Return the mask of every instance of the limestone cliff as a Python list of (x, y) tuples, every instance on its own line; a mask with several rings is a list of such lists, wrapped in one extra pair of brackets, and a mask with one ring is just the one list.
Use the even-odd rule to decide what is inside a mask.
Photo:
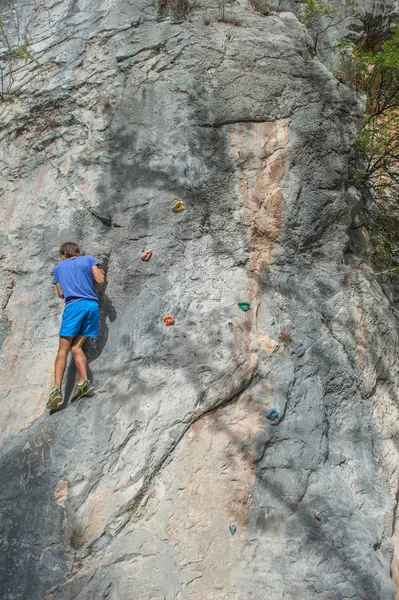
[[(182, 22), (158, 18), (156, 7), (141, 0), (67, 0), (63, 2), (16, 3), (19, 19), (14, 35), (28, 36), (37, 63), (20, 61), (13, 73), (12, 90), (0, 106), (1, 341), (1, 527), (0, 596), (9, 600), (100, 600), (316, 600), (393, 600), (396, 592), (392, 576), (398, 481), (398, 328), (395, 312), (375, 278), (372, 266), (350, 249), (348, 232), (361, 200), (349, 183), (348, 163), (362, 114), (361, 100), (331, 74), (315, 56), (308, 32), (291, 12), (261, 16), (244, 3), (230, 7), (241, 26), (204, 19), (207, 8), (201, 4)], [(100, 337), (87, 347), (96, 394), (50, 416), (44, 407), (51, 385), (62, 305), (54, 293), (51, 276), (62, 241), (78, 240), (86, 253), (94, 254), (107, 270), (107, 284), (100, 294), (102, 317)], [(67, 394), (75, 383), (73, 364), (66, 377)], [(170, 209), (178, 199), (186, 209), (177, 215)], [(153, 250), (150, 262), (140, 262), (141, 251)], [(272, 422), (265, 415), (273, 407), (280, 417)], [(237, 302), (250, 301), (250, 311), (240, 311)], [(175, 325), (167, 328), (162, 319), (173, 314)]]

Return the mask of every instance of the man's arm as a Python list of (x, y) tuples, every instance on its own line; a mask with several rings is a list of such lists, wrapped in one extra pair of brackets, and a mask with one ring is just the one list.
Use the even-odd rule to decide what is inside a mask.
[(57, 282), (56, 285), (55, 283), (57, 293), (59, 298), (64, 299), (64, 295), (62, 289), (60, 285), (61, 284)]
[(96, 283), (102, 286), (105, 283), (104, 270), (99, 268), (97, 264), (92, 267), (92, 272), (94, 279)]

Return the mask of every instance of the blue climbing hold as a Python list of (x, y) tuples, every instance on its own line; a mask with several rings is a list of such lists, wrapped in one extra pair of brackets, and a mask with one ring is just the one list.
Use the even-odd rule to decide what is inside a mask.
[(240, 309), (246, 312), (247, 311), (250, 309), (250, 303), (246, 302), (239, 302), (238, 305)]
[(236, 531), (236, 529), (237, 529), (235, 524), (231, 524), (229, 525), (229, 529), (231, 533), (232, 536), (233, 534), (233, 537)]
[(279, 416), (279, 413), (277, 409), (275, 408), (271, 408), (266, 415), (266, 419), (267, 418), (272, 421), (276, 420)]

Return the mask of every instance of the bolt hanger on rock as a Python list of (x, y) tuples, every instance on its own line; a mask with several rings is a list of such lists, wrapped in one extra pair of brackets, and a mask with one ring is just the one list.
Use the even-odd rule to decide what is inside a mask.
[(238, 302), (238, 305), (240, 309), (246, 312), (247, 311), (250, 309), (250, 303), (248, 302)]
[(173, 205), (172, 210), (174, 213), (178, 213), (184, 210), (185, 206), (183, 201), (178, 201)]
[(231, 533), (231, 534), (233, 537), (236, 532), (237, 528), (235, 524), (234, 523), (229, 525), (229, 529)]
[(140, 257), (142, 261), (148, 262), (150, 259), (152, 255), (152, 250), (150, 249), (142, 253)]
[(168, 326), (173, 325), (175, 322), (174, 317), (170, 315), (163, 317), (164, 323)]

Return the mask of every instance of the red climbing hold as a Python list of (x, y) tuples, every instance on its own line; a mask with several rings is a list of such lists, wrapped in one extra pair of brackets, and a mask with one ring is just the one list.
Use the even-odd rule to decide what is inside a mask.
[(174, 322), (174, 317), (169, 315), (170, 316), (165, 316), (163, 319), (166, 325), (173, 325), (175, 321)]
[(142, 253), (140, 257), (142, 261), (149, 261), (152, 255), (152, 250), (148, 250), (143, 253)]

